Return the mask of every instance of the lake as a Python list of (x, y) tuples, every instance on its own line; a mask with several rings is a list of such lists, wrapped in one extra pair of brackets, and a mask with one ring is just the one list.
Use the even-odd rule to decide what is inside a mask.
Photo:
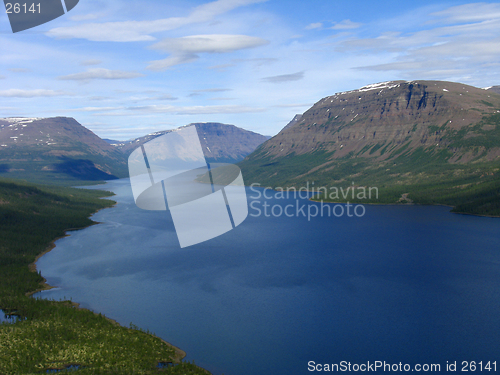
[[(250, 207), (247, 219), (232, 231), (206, 242), (181, 249), (169, 213), (140, 210), (135, 206), (128, 178), (109, 182), (104, 188), (116, 193), (117, 206), (97, 212), (92, 218), (101, 223), (82, 230), (69, 232), (70, 236), (58, 240), (54, 249), (38, 260), (37, 267), (50, 284), (58, 288), (36, 294), (49, 299), (70, 299), (93, 311), (100, 312), (126, 326), (132, 323), (157, 335), (187, 352), (187, 358), (216, 375), (309, 374), (312, 366), (342, 363), (365, 364), (369, 361), (384, 361), (388, 364), (440, 364), (443, 372), (447, 363), (457, 362), (460, 371), (462, 361), (500, 362), (500, 219), (453, 214), (447, 206), (364, 206), (364, 215), (305, 217), (297, 212), (300, 206), (320, 205), (298, 197), (259, 197), (255, 189), (248, 189)], [(266, 202), (276, 213), (291, 204), (290, 215), (256, 215)]]

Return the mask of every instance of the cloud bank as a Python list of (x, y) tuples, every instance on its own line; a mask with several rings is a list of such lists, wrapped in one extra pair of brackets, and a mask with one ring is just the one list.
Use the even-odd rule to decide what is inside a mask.
[(291, 74), (280, 75), (268, 77), (263, 78), (262, 80), (266, 82), (275, 83), (280, 83), (300, 80), (304, 78), (304, 73), (303, 71)]
[(210, 21), (217, 16), (243, 6), (263, 2), (268, 0), (219, 0), (198, 6), (186, 17), (172, 17), (164, 19), (143, 21), (129, 21), (97, 23), (89, 23), (75, 26), (54, 28), (47, 32), (48, 36), (59, 39), (79, 38), (94, 41), (128, 42), (147, 41), (152, 41), (156, 39), (151, 34), (176, 29), (186, 25), (201, 23)]
[(13, 89), (7, 90), (0, 90), (0, 97), (23, 98), (47, 97), (66, 96), (71, 96), (72, 94), (67, 92), (50, 90), (42, 89), (31, 90)]
[(117, 70), (111, 70), (103, 68), (96, 68), (94, 69), (90, 69), (85, 72), (77, 73), (59, 77), (58, 79), (63, 80), (87, 81), (91, 80), (100, 79), (110, 80), (125, 79), (130, 79), (140, 77), (144, 75), (136, 72), (129, 72)]
[(199, 58), (198, 54), (205, 53), (226, 53), (244, 49), (252, 48), (268, 44), (269, 42), (261, 38), (242, 35), (196, 35), (177, 38), (166, 38), (150, 47), (163, 52), (170, 53), (171, 56), (162, 60), (152, 61), (147, 69), (158, 71), (167, 69), (172, 66), (191, 62)]

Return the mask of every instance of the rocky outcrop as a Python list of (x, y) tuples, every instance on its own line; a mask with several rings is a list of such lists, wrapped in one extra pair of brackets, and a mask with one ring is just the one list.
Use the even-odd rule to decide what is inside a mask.
[(457, 143), (457, 137), (474, 137), (478, 130), (472, 128), (486, 116), (495, 115), (500, 107), (500, 95), (493, 92), (458, 83), (435, 81), (394, 81), (365, 86), (358, 90), (343, 92), (322, 99), (301, 116), (300, 120), (288, 125), (277, 135), (265, 143), (260, 149), (259, 155), (277, 158), (289, 155), (300, 155), (319, 150), (334, 154), (332, 158), (340, 158), (351, 155), (383, 159), (388, 157), (387, 150), (394, 151), (403, 146), (410, 150), (421, 147), (447, 149), (454, 153), (467, 152), (452, 145)]
[(293, 119), (283, 128), (283, 130), (291, 127), (297, 124), (298, 124), (302, 117), (302, 114), (296, 114)]
[(500, 85), (495, 85), (497, 86), (492, 86), (486, 89), (488, 91), (494, 92), (495, 93), (500, 94)]

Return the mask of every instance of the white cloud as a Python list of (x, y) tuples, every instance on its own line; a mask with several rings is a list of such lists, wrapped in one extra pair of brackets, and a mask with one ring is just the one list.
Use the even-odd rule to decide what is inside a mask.
[(70, 17), (71, 20), (74, 21), (78, 22), (81, 21), (94, 20), (100, 18), (105, 14), (102, 13), (88, 13), (90, 14), (78, 15)]
[(182, 115), (196, 115), (201, 114), (205, 115), (212, 114), (230, 114), (251, 113), (262, 112), (266, 109), (237, 105), (226, 105), (204, 106), (189, 106), (179, 107), (168, 105), (150, 105), (152, 106), (131, 107), (127, 108), (130, 110), (151, 113), (168, 113)]
[(223, 92), (232, 91), (232, 89), (222, 88), (212, 88), (210, 89), (204, 89), (194, 90), (191, 92), (196, 93), (203, 93), (207, 92), (211, 93), (216, 92)]
[(32, 70), (25, 68), (9, 68), (8, 70), (15, 73), (24, 73), (29, 72)]
[(159, 94), (161, 95), (151, 96), (133, 95), (123, 99), (124, 100), (131, 102), (150, 101), (174, 101), (180, 99), (177, 97), (175, 97), (169, 94)]
[(166, 38), (150, 47), (164, 52), (171, 53), (171, 56), (162, 60), (152, 61), (148, 67), (151, 70), (163, 70), (175, 65), (191, 62), (199, 58), (198, 53), (226, 53), (235, 51), (264, 45), (270, 42), (261, 38), (242, 35), (195, 35), (178, 38)]
[(180, 27), (192, 24), (211, 21), (214, 17), (228, 12), (239, 7), (262, 2), (268, 0), (217, 0), (197, 7), (186, 17), (174, 17), (150, 21), (130, 21), (98, 23), (91, 23), (67, 27), (61, 27), (50, 30), (46, 35), (56, 38), (80, 38), (87, 39), (91, 41), (111, 41), (118, 42), (151, 41), (156, 39), (149, 34), (176, 29)]
[(200, 58), (194, 54), (178, 54), (180, 55), (175, 55), (165, 59), (161, 60), (151, 61), (147, 68), (148, 69), (154, 71), (160, 71), (165, 70), (173, 66), (192, 62)]
[(157, 97), (153, 97), (145, 99), (146, 100), (172, 100), (170, 101), (178, 100), (178, 97), (175, 97), (169, 94), (165, 94)]
[(97, 59), (87, 59), (89, 60), (85, 60), (80, 63), (81, 65), (85, 66), (98, 65), (102, 63), (102, 61)]
[(0, 90), (0, 97), (11, 97), (24, 98), (45, 97), (68, 96), (74, 95), (73, 94), (61, 91), (48, 90), (42, 89), (31, 90), (13, 89), (7, 90)]
[(280, 83), (300, 80), (304, 78), (304, 73), (303, 71), (291, 74), (280, 75), (268, 77), (263, 78), (262, 80), (267, 82), (274, 83)]
[(227, 70), (227, 68), (230, 68), (235, 66), (237, 64), (232, 63), (229, 63), (225, 64), (221, 64), (208, 67), (208, 69), (216, 70), (222, 72)]
[(258, 68), (263, 66), (272, 64), (280, 60), (276, 58), (241, 58), (237, 59), (232, 59), (230, 63), (215, 65), (207, 68), (220, 71), (225, 71), (227, 68), (234, 67), (238, 64), (243, 63), (252, 63), (253, 67)]
[(59, 77), (60, 80), (72, 80), (87, 81), (95, 79), (104, 79), (108, 80), (125, 79), (130, 79), (143, 76), (143, 74), (135, 72), (129, 72), (117, 70), (111, 70), (103, 68), (93, 68), (95, 69), (90, 69), (85, 72), (77, 73)]
[(103, 101), (111, 99), (111, 97), (103, 96), (90, 96), (92, 97), (88, 97), (87, 99), (93, 101)]
[(209, 98), (208, 100), (213, 101), (226, 101), (237, 100), (237, 98), (225, 97), (217, 97), (213, 98)]
[(323, 27), (323, 24), (319, 22), (317, 23), (312, 23), (305, 27), (306, 30), (318, 29)]
[(6, 77), (2, 75), (0, 75), (0, 79), (6, 79)]
[(234, 61), (239, 63), (240, 62), (248, 62), (252, 63), (256, 67), (260, 67), (265, 65), (269, 65), (277, 62), (280, 60), (277, 58), (250, 58), (246, 59), (235, 59)]
[(443, 11), (432, 13), (433, 16), (444, 18), (444, 20), (452, 23), (459, 22), (477, 22), (500, 18), (500, 4), (496, 3), (472, 3), (449, 8)]
[[(360, 66), (356, 69), (379, 71), (388, 71), (399, 72), (404, 77), (412, 79), (423, 79), (427, 78), (468, 82), (474, 77), (484, 77), (489, 76), (493, 80), (499, 79), (500, 75), (492, 64), (496, 64), (500, 59), (500, 4), (469, 4), (461, 6), (454, 7), (427, 15), (428, 22), (422, 21), (426, 29), (411, 33), (393, 32), (385, 32), (374, 38), (351, 38), (340, 44), (338, 51), (368, 54), (372, 56), (387, 56), (387, 62)], [(367, 56), (366, 61), (375, 60)], [(450, 25), (449, 21), (460, 23)]]
[(241, 49), (256, 47), (262, 45), (267, 44), (270, 42), (260, 38), (243, 35), (195, 35), (178, 38), (167, 38), (153, 45), (151, 48), (167, 52), (196, 53), (223, 53), (235, 51)]
[(66, 111), (86, 112), (91, 112), (108, 111), (121, 110), (125, 108), (123, 107), (82, 107), (84, 108), (66, 109)]
[(306, 109), (311, 107), (315, 104), (312, 102), (310, 103), (298, 103), (282, 104), (276, 105), (273, 107), (282, 108), (304, 108)]
[(331, 27), (331, 29), (338, 30), (346, 30), (359, 28), (359, 27), (363, 25), (360, 23), (353, 22), (349, 19), (345, 19), (347, 20), (344, 20), (335, 24), (335, 25)]

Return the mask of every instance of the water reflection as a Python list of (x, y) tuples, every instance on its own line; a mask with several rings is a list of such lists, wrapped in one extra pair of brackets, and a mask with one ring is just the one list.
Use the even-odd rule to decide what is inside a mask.
[(15, 313), (18, 311), (5, 311), (0, 309), (0, 324), (11, 324), (16, 323), (22, 320), (20, 316)]

